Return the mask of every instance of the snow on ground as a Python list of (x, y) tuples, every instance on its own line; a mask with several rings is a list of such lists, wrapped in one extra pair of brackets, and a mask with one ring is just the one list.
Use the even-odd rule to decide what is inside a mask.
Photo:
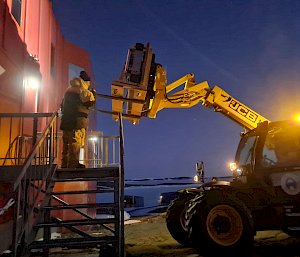
[[(155, 216), (142, 217), (139, 223), (128, 225), (125, 226), (125, 241), (126, 257), (201, 257), (195, 249), (184, 247), (174, 240), (168, 231), (165, 221), (165, 213)], [(266, 231), (258, 232), (255, 238), (255, 242), (253, 250), (253, 255), (250, 257), (300, 257), (300, 239), (290, 237), (281, 231), (275, 230), (277, 231)]]
[[(176, 241), (171, 236), (167, 229), (165, 221), (165, 213), (162, 213), (155, 216), (148, 216), (126, 220), (125, 231), (125, 245), (126, 257), (202, 257), (195, 249), (182, 246)], [(280, 231), (265, 231), (263, 232), (258, 232), (255, 238), (255, 243), (252, 257), (300, 257), (300, 239), (293, 238)], [(98, 257), (100, 253), (95, 249), (88, 249), (80, 250), (68, 250), (52, 253), (50, 257)]]

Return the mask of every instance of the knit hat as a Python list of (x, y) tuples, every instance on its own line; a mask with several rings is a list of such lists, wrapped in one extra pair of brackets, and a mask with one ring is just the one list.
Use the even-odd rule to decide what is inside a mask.
[(86, 70), (85, 72), (84, 70), (80, 72), (80, 78), (85, 81), (91, 81), (90, 77), (89, 76), (86, 72)]

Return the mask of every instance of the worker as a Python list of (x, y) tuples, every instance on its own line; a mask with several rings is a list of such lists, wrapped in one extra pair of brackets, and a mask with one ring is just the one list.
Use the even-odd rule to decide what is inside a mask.
[(90, 82), (90, 78), (86, 71), (81, 71), (79, 77), (75, 77), (70, 81), (70, 85), (66, 91), (64, 97), (61, 108), (62, 113), (60, 129), (63, 131), (63, 140), (62, 161), (61, 168), (85, 168), (85, 165), (79, 163), (79, 158), (80, 148), (84, 146), (86, 130), (88, 125), (88, 116), (90, 107), (95, 104), (95, 100), (96, 90), (89, 90)]

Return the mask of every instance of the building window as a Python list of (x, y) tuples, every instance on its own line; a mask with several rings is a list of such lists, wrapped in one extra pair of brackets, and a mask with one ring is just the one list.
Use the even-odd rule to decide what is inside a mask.
[(51, 44), (51, 58), (50, 62), (51, 60), (50, 67), (50, 72), (52, 77), (56, 76), (55, 75), (55, 46), (54, 48), (53, 44)]
[(21, 25), (21, 21), (22, 7), (22, 0), (12, 0), (12, 14), (15, 19), (19, 25)]

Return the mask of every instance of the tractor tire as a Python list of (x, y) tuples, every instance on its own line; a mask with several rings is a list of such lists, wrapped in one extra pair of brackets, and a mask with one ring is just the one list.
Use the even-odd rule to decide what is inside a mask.
[(166, 216), (166, 224), (169, 231), (172, 236), (176, 241), (185, 246), (189, 246), (190, 245), (188, 235), (185, 224), (186, 222), (186, 218), (185, 216), (187, 207), (189, 202), (194, 196), (193, 194), (185, 194), (180, 196), (180, 198), (173, 200), (170, 204), (167, 209)]
[(247, 254), (251, 252), (254, 240), (254, 228), (252, 215), (246, 205), (232, 194), (222, 190), (213, 190), (194, 198), (190, 203), (190, 205), (187, 210), (187, 221), (186, 226), (191, 244), (194, 247), (203, 255), (216, 256), (247, 256)]

